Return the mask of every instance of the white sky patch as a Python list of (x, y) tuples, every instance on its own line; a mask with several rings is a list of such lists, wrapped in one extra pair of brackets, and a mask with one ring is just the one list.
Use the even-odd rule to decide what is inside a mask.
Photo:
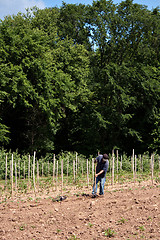
[(4, 16), (11, 15), (15, 15), (19, 12), (24, 13), (27, 11), (24, 9), (29, 8), (35, 6), (36, 6), (41, 9), (45, 8), (45, 2), (44, 4), (43, 0), (0, 0), (0, 19), (2, 19), (3, 21)]

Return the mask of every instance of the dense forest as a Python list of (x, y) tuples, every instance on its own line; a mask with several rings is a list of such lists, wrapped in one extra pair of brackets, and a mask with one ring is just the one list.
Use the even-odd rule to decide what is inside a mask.
[(0, 146), (6, 149), (18, 150), (23, 153), (36, 151), (43, 155), (49, 152), (57, 153), (61, 151), (76, 151), (85, 155), (94, 154), (98, 151), (109, 152), (114, 148), (130, 154), (133, 147), (139, 153), (147, 151), (160, 151), (160, 11), (159, 7), (149, 10), (144, 5), (134, 4), (132, 0), (126, 0), (114, 5), (113, 1), (99, 0), (101, 1), (93, 1), (92, 5), (74, 4), (63, 3), (61, 7), (48, 8), (41, 10), (36, 7), (29, 9), (24, 13), (6, 17), (0, 21)]

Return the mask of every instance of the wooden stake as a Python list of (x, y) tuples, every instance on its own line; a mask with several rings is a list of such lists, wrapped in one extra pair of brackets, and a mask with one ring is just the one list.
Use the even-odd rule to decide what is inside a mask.
[(37, 187), (39, 193), (39, 161), (37, 159)]
[(30, 156), (29, 154), (28, 161), (28, 187), (30, 191)]
[(114, 150), (112, 150), (112, 180), (111, 184), (114, 185)]
[(67, 180), (68, 182), (68, 178), (69, 166), (69, 157), (67, 160)]
[(117, 163), (117, 175), (118, 173), (118, 169), (119, 171), (118, 166), (118, 150), (116, 150)]
[(88, 158), (87, 160), (87, 187), (89, 187), (89, 177), (88, 164)]
[(135, 175), (134, 166), (134, 150), (133, 148), (132, 158), (131, 156), (132, 162), (131, 160), (132, 164), (132, 169), (133, 175), (133, 179), (135, 179)]
[(136, 181), (136, 177), (137, 169), (137, 155), (135, 155), (135, 164), (134, 177), (134, 181)]
[(56, 189), (57, 191), (58, 178), (58, 160), (57, 162), (56, 175)]
[(81, 163), (81, 167), (82, 177), (83, 175), (83, 160)]
[(5, 175), (5, 189), (7, 186), (7, 153), (6, 155), (6, 162)]
[(17, 172), (16, 161), (15, 163), (15, 190), (17, 194)]
[(13, 154), (12, 154), (11, 167), (11, 186), (12, 198), (13, 196)]
[(68, 178), (69, 166), (69, 159), (67, 159), (67, 180), (68, 182)]
[(77, 168), (78, 170), (77, 166), (78, 162), (77, 164), (77, 151), (76, 154), (76, 177), (77, 175)]
[(73, 158), (73, 170), (74, 182), (75, 184), (75, 160)]
[(151, 157), (151, 176), (152, 184), (153, 186), (153, 182), (154, 172), (154, 154), (152, 154)]
[(53, 162), (53, 183), (54, 185), (55, 175), (55, 160), (56, 162), (55, 158), (55, 154), (54, 153)]
[(93, 183), (94, 181), (94, 158), (92, 158), (92, 173)]
[(18, 163), (19, 175), (19, 182), (20, 180), (20, 160), (19, 158)]
[(36, 189), (35, 178), (35, 160), (36, 152), (34, 151), (33, 165), (33, 178), (34, 190), (35, 194), (36, 193)]
[(96, 194), (96, 163), (95, 161), (94, 168), (95, 168), (94, 171), (95, 169), (94, 178), (94, 194)]
[(122, 171), (122, 154), (121, 157), (121, 161), (120, 168)]
[(61, 161), (61, 194), (63, 197), (63, 158)]

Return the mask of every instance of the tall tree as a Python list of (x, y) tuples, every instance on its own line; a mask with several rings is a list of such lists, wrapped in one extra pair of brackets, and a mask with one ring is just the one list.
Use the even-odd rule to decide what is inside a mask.
[[(50, 36), (49, 32), (37, 26), (42, 22), (44, 16), (35, 12), (36, 19), (30, 15), (28, 17), (19, 15), (7, 18), (2, 22), (1, 27), (3, 46), (1, 52), (5, 52), (5, 56), (1, 56), (0, 72), (0, 76), (2, 80), (1, 85), (1, 91), (6, 92), (6, 96), (1, 107), (2, 115), (7, 124), (11, 128), (12, 136), (11, 142), (13, 147), (20, 145), (24, 149), (24, 142), (27, 149), (30, 145), (31, 150), (40, 149), (50, 150), (54, 148), (54, 136), (59, 127), (59, 119), (66, 117), (66, 108), (76, 112), (78, 101), (86, 101), (88, 92), (87, 86), (88, 68), (89, 61), (87, 52), (83, 46), (75, 44), (70, 40), (59, 40), (55, 30), (55, 35)], [(5, 105), (10, 111), (3, 111)]]

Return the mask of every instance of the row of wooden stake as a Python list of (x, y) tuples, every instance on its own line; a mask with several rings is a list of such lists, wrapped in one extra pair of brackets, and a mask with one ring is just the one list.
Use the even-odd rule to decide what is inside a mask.
[[(28, 185), (30, 188), (30, 183), (31, 177), (33, 180), (34, 192), (36, 192), (36, 182), (37, 184), (37, 188), (39, 188), (39, 163), (37, 159), (37, 177), (35, 177), (35, 172), (36, 156), (36, 152), (34, 152), (32, 170), (31, 172), (31, 165), (30, 156), (29, 154), (28, 165)], [(56, 183), (56, 188), (57, 190), (58, 170), (58, 162), (55, 158), (55, 154), (54, 153), (53, 162), (53, 184)], [(112, 152), (112, 160), (110, 165), (111, 173), (111, 185), (114, 185), (115, 175), (115, 158), (114, 149)], [(133, 152), (131, 160), (132, 164), (132, 169), (134, 181), (136, 181), (136, 180), (137, 158), (135, 154), (133, 148)], [(78, 157), (76, 152), (76, 158), (73, 162), (73, 181), (76, 182), (76, 178), (78, 169)], [(11, 171), (10, 175), (11, 181), (11, 189), (13, 195), (14, 187), (14, 183), (13, 178), (14, 180), (13, 174), (14, 166), (13, 155), (12, 153), (11, 167)], [(151, 169), (151, 175), (152, 183), (153, 185), (154, 169), (154, 154), (152, 154), (151, 157), (151, 163), (150, 161)], [(86, 166), (87, 172), (87, 186), (89, 186), (90, 164), (90, 163), (87, 158)], [(61, 189), (63, 189), (63, 160), (61, 160)], [(95, 170), (94, 159), (92, 159), (92, 179), (94, 182)], [(15, 161), (15, 192), (17, 189), (17, 166)], [(5, 185), (7, 185), (7, 154), (6, 156), (6, 164), (5, 181)], [(118, 162), (118, 150), (116, 151), (117, 165), (117, 174), (119, 170), (118, 167), (119, 160)], [(69, 167), (69, 163), (68, 161), (67, 168), (67, 179), (68, 177)], [(122, 158), (121, 156), (120, 169), (122, 169)], [(83, 173), (83, 167), (82, 169), (82, 175)], [(159, 167), (160, 169), (160, 165), (159, 163)], [(20, 174), (19, 172), (19, 176), (20, 178)]]

